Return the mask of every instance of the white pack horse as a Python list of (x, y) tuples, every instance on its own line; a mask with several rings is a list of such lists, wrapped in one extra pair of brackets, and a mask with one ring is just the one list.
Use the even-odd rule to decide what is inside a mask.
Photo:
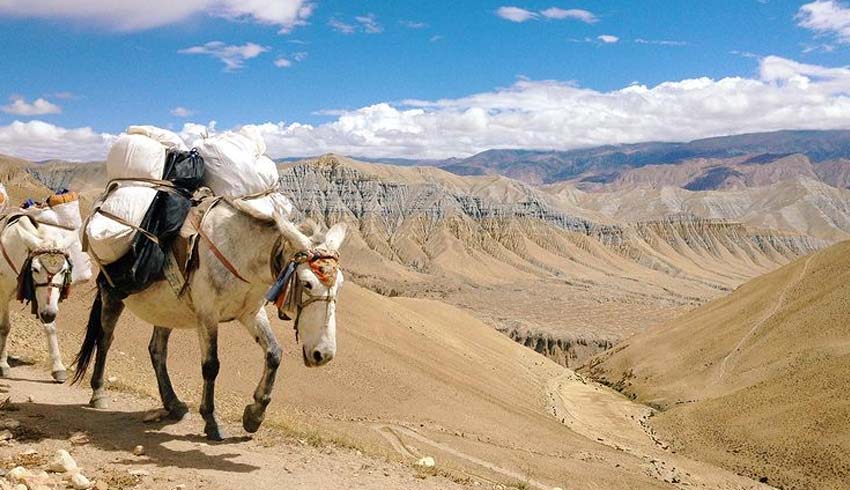
[[(280, 314), (294, 318), (296, 333), (302, 343), (303, 360), (307, 367), (322, 366), (334, 358), (336, 351), (335, 303), (344, 278), (335, 259), (346, 232), (345, 224), (337, 224), (324, 234), (316, 233), (308, 236), (277, 211), (272, 221), (234, 203), (222, 202), (205, 213), (199, 225), (200, 237), (197, 268), (190, 277), (186, 294), (179, 298), (166, 280), (157, 281), (143, 291), (121, 300), (110, 294), (108, 287), (100, 287), (90, 315), (85, 338), (76, 359), (75, 382), (81, 381), (94, 354), (95, 362), (91, 383), (93, 392), (90, 405), (95, 408), (107, 408), (108, 398), (104, 385), (105, 364), (116, 324), (125, 306), (137, 317), (154, 326), (149, 351), (166, 417), (180, 420), (187, 412), (187, 407), (175, 394), (167, 370), (167, 345), (172, 329), (195, 329), (199, 336), (202, 358), (203, 391), (199, 410), (205, 422), (204, 432), (209, 440), (223, 440), (225, 436), (216, 418), (214, 404), (214, 384), (219, 371), (218, 346), (219, 323), (238, 321), (261, 347), (265, 361), (263, 374), (253, 395), (253, 402), (246, 406), (243, 415), (243, 428), (252, 433), (258, 430), (264, 418), (281, 358), (281, 349), (271, 327), (264, 307), (266, 294), (280, 271), (287, 267), (293, 269), (290, 300), (280, 306)], [(278, 199), (276, 209), (289, 206)]]
[[(61, 229), (44, 224), (39, 225), (26, 216), (12, 214), (0, 219), (0, 376), (7, 377), (11, 374), (8, 362), (7, 343), (10, 328), (10, 303), (17, 297), (32, 302), (32, 311), (42, 323), (47, 339), (48, 348), (52, 364), (52, 377), (59, 383), (66, 381), (67, 375), (59, 350), (55, 320), (59, 312), (59, 303), (66, 296), (71, 283), (72, 267), (67, 250), (73, 238)], [(27, 290), (21, 298), (18, 292), (21, 286)]]

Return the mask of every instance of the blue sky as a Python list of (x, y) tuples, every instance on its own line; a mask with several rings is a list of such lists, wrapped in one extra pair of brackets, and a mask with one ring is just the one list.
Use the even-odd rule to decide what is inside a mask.
[[(553, 1), (496, 2), (473, 0), (450, 2), (256, 0), (249, 9), (232, 0), (147, 1), (142, 8), (112, 0), (10, 0), (0, 5), (0, 106), (0, 151), (31, 157), (97, 158), (111, 137), (131, 124), (153, 124), (174, 129), (189, 137), (204, 128), (225, 129), (247, 124), (263, 125), (273, 156), (305, 155), (328, 150), (371, 156), (439, 157), (468, 154), (490, 147), (564, 148), (650, 139), (678, 139), (784, 127), (850, 127), (850, 75), (841, 70), (850, 60), (850, 7), (840, 1), (735, 0), (703, 2), (683, 1)], [(796, 106), (791, 113), (745, 82), (757, 82)], [(685, 117), (696, 102), (712, 117), (709, 125), (699, 113), (690, 129)], [(703, 79), (712, 83), (657, 89), (661, 84)], [(646, 128), (646, 112), (666, 104), (679, 108), (652, 114), (653, 124)], [(810, 79), (806, 87), (794, 85), (795, 75)], [(636, 83), (648, 93), (621, 92)], [(721, 108), (712, 108), (712, 97), (728, 102)], [(723, 86), (722, 80), (744, 80), (734, 87)], [(812, 99), (827, 97), (819, 106)]]

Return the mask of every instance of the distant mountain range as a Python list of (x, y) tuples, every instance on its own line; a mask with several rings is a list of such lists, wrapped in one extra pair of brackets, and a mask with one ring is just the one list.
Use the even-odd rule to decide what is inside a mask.
[[(847, 177), (850, 172), (850, 130), (813, 131), (787, 130), (778, 132), (747, 134), (703, 139), (685, 143), (652, 142), (623, 145), (613, 145), (566, 151), (511, 149), (488, 150), (469, 157), (441, 160), (368, 159), (374, 161), (399, 165), (435, 166), (459, 175), (502, 175), (533, 184), (547, 184), (565, 181), (573, 181), (588, 188), (615, 183), (631, 171), (650, 166), (664, 166), (699, 161), (704, 168), (681, 186), (693, 190), (710, 190), (726, 188), (727, 180), (741, 177), (742, 172), (734, 167), (738, 165), (756, 166), (770, 164), (794, 155), (801, 155), (821, 169), (811, 172), (820, 180), (839, 187), (847, 187), (850, 182)], [(773, 182), (758, 182), (749, 185), (762, 185)], [(658, 185), (667, 184), (659, 180)]]

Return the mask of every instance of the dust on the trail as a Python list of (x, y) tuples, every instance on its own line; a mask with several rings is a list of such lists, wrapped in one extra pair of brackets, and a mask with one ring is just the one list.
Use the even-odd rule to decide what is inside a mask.
[(766, 490), (772, 487), (737, 475), (712, 465), (691, 460), (676, 454), (662, 441), (657, 438), (649, 423), (654, 409), (629, 400), (619, 393), (599, 384), (586, 380), (580, 375), (571, 371), (549, 381), (547, 396), (547, 411), (572, 430), (598, 442), (641, 459), (647, 474), (676, 488), (728, 490)]
[[(0, 380), (1, 398), (10, 397), (11, 410), (2, 413), (22, 423), (14, 440), (0, 447), (0, 465), (8, 471), (15, 463), (15, 458), (26, 451), (37, 450), (36, 462), (49, 460), (58, 448), (70, 451), (89, 480), (106, 482), (109, 489), (140, 488), (155, 490), (227, 489), (240, 488), (378, 489), (457, 490), (470, 487), (390, 461), (370, 458), (355, 450), (332, 447), (314, 447), (304, 442), (259, 436), (255, 438), (233, 438), (223, 443), (209, 444), (198, 434), (201, 421), (197, 414), (175, 423), (143, 423), (145, 416), (156, 407), (155, 402), (120, 393), (112, 393), (111, 409), (99, 411), (86, 407), (89, 394), (87, 389), (51, 383), (41, 370), (19, 365), (13, 369), (13, 378)], [(71, 436), (80, 433), (88, 435), (88, 443), (75, 446)], [(144, 455), (136, 456), (132, 452), (137, 445), (144, 446)], [(241, 427), (229, 427), (231, 434), (241, 433)]]

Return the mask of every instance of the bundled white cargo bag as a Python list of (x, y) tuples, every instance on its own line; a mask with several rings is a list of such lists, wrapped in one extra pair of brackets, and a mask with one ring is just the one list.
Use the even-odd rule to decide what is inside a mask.
[(218, 195), (234, 198), (263, 193), (277, 187), (278, 175), (277, 169), (273, 161), (264, 155), (266, 147), (261, 137), (256, 139), (242, 133), (226, 132), (196, 141), (195, 146), (205, 162), (205, 185)]
[(205, 163), (205, 183), (215, 194), (233, 199), (242, 199), (244, 203), (265, 217), (272, 218), (273, 205), (266, 194), (276, 191), (279, 186), (279, 175), (275, 163), (265, 155), (266, 146), (261, 134), (255, 128), (243, 128), (238, 132), (226, 132), (198, 140), (194, 144)]
[(177, 134), (167, 130), (150, 126), (130, 126), (124, 135), (120, 136), (112, 146), (107, 156), (106, 166), (108, 179), (162, 179), (167, 150), (172, 149), (186, 151), (187, 147)]
[(187, 151), (186, 145), (178, 135), (170, 131), (152, 126), (130, 126), (125, 133), (117, 139), (108, 153), (106, 167), (109, 180), (121, 179), (120, 185), (112, 185), (96, 204), (84, 230), (87, 248), (101, 265), (111, 264), (126, 254), (130, 249), (138, 228), (157, 194), (156, 186), (144, 181), (149, 180), (162, 181), (168, 150)]
[(130, 249), (137, 230), (121, 222), (122, 221), (137, 227), (141, 224), (149, 208), (157, 193), (155, 188), (135, 185), (123, 187), (115, 186), (106, 193), (102, 201), (95, 203), (93, 212), (87, 223), (84, 231), (88, 249), (102, 266), (116, 261), (126, 254)]
[(49, 197), (45, 204), (22, 209), (21, 212), (29, 216), (38, 224), (57, 227), (62, 235), (67, 235), (69, 242), (67, 251), (73, 266), (72, 273), (72, 284), (88, 281), (92, 276), (90, 257), (82, 249), (82, 244), (80, 238), (80, 228), (82, 223), (79, 198), (78, 194), (71, 192), (66, 192), (61, 194), (55, 194)]

